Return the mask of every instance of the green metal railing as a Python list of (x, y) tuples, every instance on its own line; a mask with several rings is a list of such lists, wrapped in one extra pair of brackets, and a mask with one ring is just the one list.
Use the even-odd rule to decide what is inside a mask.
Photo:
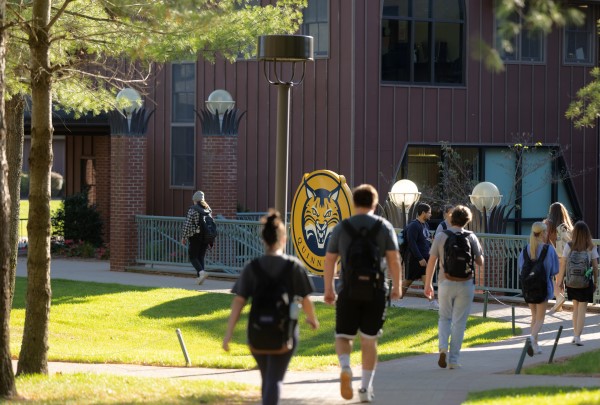
[[(476, 289), (502, 293), (508, 295), (520, 295), (520, 291), (517, 262), (520, 252), (527, 243), (528, 236), (489, 234), (477, 234), (484, 252), (485, 260), (484, 268), (476, 270)], [(221, 272), (238, 276), (247, 261), (262, 254), (264, 250), (260, 233), (263, 226), (257, 221), (250, 221), (215, 219), (219, 230), (219, 235), (214, 247), (208, 251), (206, 258), (206, 268), (212, 272)], [(137, 263), (156, 266), (183, 266), (191, 268), (187, 255), (187, 249), (181, 242), (181, 232), (184, 221), (184, 217), (136, 216), (138, 236), (138, 244)], [(287, 253), (294, 255), (294, 250), (292, 241), (288, 233)], [(599, 240), (593, 240), (596, 245), (600, 244)], [(398, 234), (402, 230), (396, 229)]]

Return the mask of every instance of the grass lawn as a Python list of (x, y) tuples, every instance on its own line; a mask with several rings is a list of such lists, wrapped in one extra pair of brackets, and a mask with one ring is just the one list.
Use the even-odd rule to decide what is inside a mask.
[[(27, 226), (29, 210), (29, 200), (20, 200), (20, 226), (19, 237), (27, 237)], [(59, 209), (63, 201), (61, 200), (50, 200), (50, 208), (51, 216)]]
[[(467, 402), (463, 405), (544, 405), (551, 404), (571, 405), (600, 404), (600, 389), (589, 389), (577, 387), (531, 387), (523, 389), (500, 389), (470, 393)], [(570, 358), (556, 361), (552, 364), (534, 366), (523, 369), (523, 374), (544, 375), (600, 376), (600, 351), (592, 351)]]
[[(124, 363), (181, 366), (186, 364), (176, 334), (176, 328), (181, 330), (193, 366), (224, 368), (254, 368), (255, 364), (245, 343), (245, 328), (248, 312), (246, 308), (236, 330), (229, 354), (220, 348), (230, 310), (232, 295), (163, 288), (152, 288), (61, 280), (52, 280), (53, 295), (49, 329), (49, 360), (56, 361)], [(403, 308), (389, 308), (383, 335), (378, 344), (380, 361), (437, 351), (437, 311), (411, 310)], [(314, 332), (305, 326), (301, 327), (301, 341), (297, 354), (293, 359), (290, 368), (296, 370), (321, 369), (338, 366), (333, 344), (334, 308), (317, 302), (316, 309), (322, 327)], [(464, 341), (466, 347), (499, 341), (511, 337), (511, 323), (479, 318), (470, 318)], [(10, 321), (11, 351), (17, 358), (22, 337), (25, 311), (25, 279), (17, 278), (15, 297)], [(353, 364), (357, 364), (360, 354), (357, 346), (352, 355)]]
[(515, 388), (494, 390), (470, 393), (466, 401), (461, 405), (547, 405), (551, 404), (570, 405), (577, 405), (600, 404), (600, 389), (589, 389), (578, 387), (530, 387), (526, 388)]
[(105, 404), (131, 404), (135, 403), (152, 404), (241, 404), (260, 400), (259, 388), (248, 385), (230, 382), (198, 381), (175, 379), (165, 379), (139, 378), (107, 375), (89, 374), (57, 374), (48, 376), (42, 375), (24, 376), (16, 378), (16, 384), (20, 399), (10, 401), (10, 404), (80, 404), (84, 403)]

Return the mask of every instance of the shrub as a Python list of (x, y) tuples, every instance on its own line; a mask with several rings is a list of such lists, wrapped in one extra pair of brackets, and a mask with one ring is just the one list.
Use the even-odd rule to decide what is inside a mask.
[(65, 198), (61, 208), (58, 209), (52, 219), (53, 235), (58, 236), (62, 236), (65, 240), (80, 241), (88, 243), (95, 247), (101, 246), (103, 242), (102, 236), (102, 230), (103, 224), (100, 215), (95, 206), (89, 204), (87, 189), (82, 192)]
[(51, 179), (50, 177), (51, 185), (51, 197), (55, 198), (61, 196), (63, 192), (64, 184), (63, 176), (59, 173), (55, 172), (51, 172)]

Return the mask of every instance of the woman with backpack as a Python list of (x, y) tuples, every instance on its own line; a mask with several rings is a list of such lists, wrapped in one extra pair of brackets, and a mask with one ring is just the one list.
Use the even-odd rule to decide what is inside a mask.
[[(296, 321), (299, 307), (296, 296), (306, 316), (306, 322), (314, 329), (318, 328), (319, 323), (316, 317), (313, 304), (309, 297), (314, 288), (304, 267), (297, 258), (284, 254), (286, 239), (286, 229), (280, 213), (271, 209), (262, 220), (264, 225), (262, 236), (265, 246), (265, 254), (245, 266), (239, 278), (232, 289), (235, 295), (231, 307), (231, 311), (222, 345), (225, 352), (230, 350), (229, 344), (232, 338), (234, 329), (243, 308), (250, 298), (252, 302), (248, 326), (248, 342), (251, 352), (259, 367), (262, 379), (262, 405), (274, 405), (279, 403), (281, 385), (289, 363), (298, 343), (298, 326)], [(285, 313), (275, 312), (274, 308), (285, 308)], [(269, 325), (267, 320), (278, 318)], [(281, 323), (287, 327), (281, 328)], [(259, 312), (264, 308), (265, 313)]]
[(559, 272), (559, 260), (553, 245), (544, 243), (547, 239), (547, 226), (542, 222), (535, 222), (532, 226), (528, 243), (522, 251), (518, 259), (518, 263), (524, 299), (531, 311), (531, 330), (530, 345), (527, 352), (531, 356), (542, 353), (538, 343), (538, 335), (544, 323), (548, 300), (554, 296), (554, 285), (552, 278)]
[(593, 296), (595, 289), (595, 282), (598, 276), (598, 252), (592, 241), (592, 235), (586, 223), (582, 221), (578, 221), (573, 228), (572, 236), (572, 240), (565, 246), (563, 254), (564, 259), (561, 263), (560, 267), (560, 271), (557, 277), (557, 282), (561, 283), (565, 280), (568, 296), (573, 301), (573, 312), (572, 316), (574, 336), (572, 343), (578, 346), (583, 346), (580, 337), (584, 326), (587, 307), (588, 303), (593, 301)]
[[(561, 202), (556, 202), (550, 205), (548, 215), (544, 221), (548, 228), (546, 243), (550, 243), (555, 249), (560, 261), (562, 257), (565, 244), (571, 240), (571, 234), (573, 227), (569, 214), (565, 206)], [(564, 285), (557, 282), (555, 285), (555, 295), (556, 301), (554, 306), (550, 309), (549, 313), (562, 310), (562, 306), (565, 301), (564, 289)]]
[(210, 216), (212, 212), (211, 208), (205, 200), (203, 191), (196, 191), (192, 197), (193, 204), (188, 210), (182, 232), (182, 245), (188, 244), (188, 256), (190, 261), (197, 273), (197, 284), (202, 285), (208, 275), (205, 270), (205, 256), (210, 244), (204, 240), (202, 233), (202, 222), (205, 221), (204, 216)]

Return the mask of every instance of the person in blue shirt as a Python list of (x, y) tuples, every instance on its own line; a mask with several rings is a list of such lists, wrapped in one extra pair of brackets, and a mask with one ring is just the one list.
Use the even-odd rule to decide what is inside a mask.
[[(559, 259), (555, 249), (551, 244), (548, 244), (548, 248), (544, 263), (544, 267), (546, 274), (546, 285), (547, 293), (545, 299), (541, 302), (527, 302), (531, 312), (531, 335), (530, 339), (531, 343), (528, 353), (531, 357), (534, 354), (541, 354), (542, 352), (538, 344), (538, 335), (544, 323), (547, 305), (548, 300), (554, 297), (554, 285), (553, 278), (559, 271)], [(543, 248), (546, 244), (548, 230), (546, 224), (542, 222), (535, 222), (532, 226), (529, 240), (529, 244), (525, 247), (531, 260), (536, 260), (541, 254)], [(518, 264), (519, 272), (521, 272), (524, 264), (524, 255), (522, 250), (518, 259)]]

